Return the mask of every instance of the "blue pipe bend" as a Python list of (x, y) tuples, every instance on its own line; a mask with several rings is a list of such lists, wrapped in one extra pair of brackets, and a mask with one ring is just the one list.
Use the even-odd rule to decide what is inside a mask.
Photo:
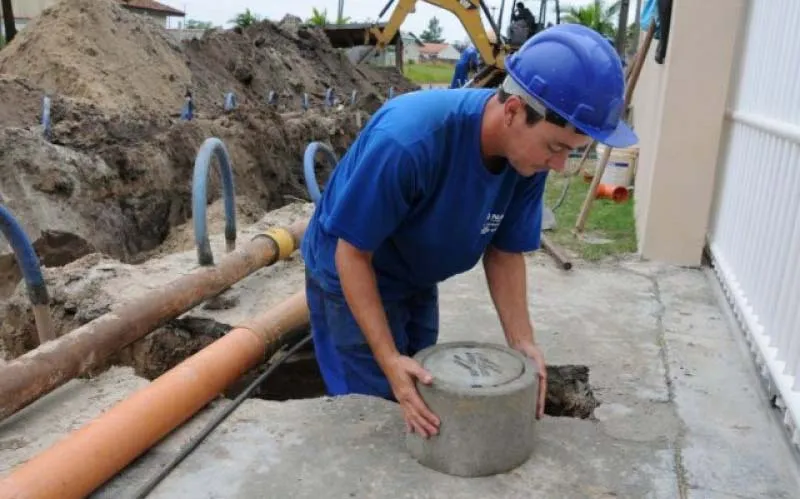
[(316, 205), (321, 197), (321, 192), (316, 179), (315, 170), (315, 159), (318, 151), (322, 151), (327, 159), (334, 167), (338, 164), (338, 160), (335, 154), (331, 148), (325, 144), (320, 142), (310, 142), (306, 148), (304, 155), (304, 162), (303, 167), (305, 183), (312, 200)]
[(224, 200), (225, 220), (225, 235), (227, 251), (235, 249), (236, 231), (235, 208), (235, 192), (233, 174), (229, 154), (224, 144), (220, 139), (212, 137), (205, 140), (197, 154), (194, 166), (192, 189), (192, 212), (198, 260), (201, 265), (213, 265), (214, 262), (207, 231), (206, 209), (207, 197), (207, 183), (212, 156), (216, 157), (220, 166), (220, 170)]
[(49, 304), (49, 298), (38, 257), (30, 241), (22, 227), (10, 211), (4, 206), (0, 204), (0, 229), (12, 248), (26, 284), (29, 298), (34, 306)]

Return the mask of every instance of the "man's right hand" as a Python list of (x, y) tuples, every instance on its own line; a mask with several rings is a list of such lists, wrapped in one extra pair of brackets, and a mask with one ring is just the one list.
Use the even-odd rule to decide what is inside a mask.
[(425, 438), (429, 436), (438, 434), (438, 430), (440, 422), (437, 416), (430, 411), (420, 396), (415, 385), (415, 378), (426, 384), (431, 384), (432, 376), (415, 360), (407, 356), (397, 355), (386, 363), (385, 372), (395, 397), (401, 406), (408, 431), (417, 433)]

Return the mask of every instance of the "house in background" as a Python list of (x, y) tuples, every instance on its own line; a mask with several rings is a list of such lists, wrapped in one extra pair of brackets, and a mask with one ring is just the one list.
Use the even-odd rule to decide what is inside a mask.
[[(122, 6), (134, 12), (147, 16), (163, 27), (167, 28), (170, 17), (184, 17), (186, 13), (162, 3), (152, 0), (117, 0)], [(22, 30), (25, 26), (45, 9), (54, 5), (61, 1), (70, 1), (68, 0), (11, 0), (12, 8), (15, 18), (15, 23), (18, 30)], [(0, 25), (0, 34), (4, 28)]]
[(421, 50), (424, 46), (424, 44), (417, 36), (410, 32), (402, 33), (403, 53), (403, 61), (413, 64), (420, 61), (421, 54)]
[(420, 49), (420, 61), (454, 63), (458, 61), (461, 54), (453, 45), (445, 43), (425, 43)]
[(134, 12), (144, 15), (153, 19), (156, 23), (165, 28), (169, 28), (169, 19), (172, 17), (185, 17), (185, 13), (179, 10), (162, 3), (152, 0), (118, 0), (121, 5)]
[[(420, 51), (425, 44), (411, 32), (401, 32), (402, 54), (402, 62), (413, 64), (420, 61)], [(396, 66), (397, 62), (395, 45), (388, 45), (384, 51), (380, 52), (376, 51), (365, 61), (372, 65), (379, 66)], [(366, 51), (371, 50), (370, 46), (360, 45), (347, 50), (348, 56), (352, 62), (356, 63)]]

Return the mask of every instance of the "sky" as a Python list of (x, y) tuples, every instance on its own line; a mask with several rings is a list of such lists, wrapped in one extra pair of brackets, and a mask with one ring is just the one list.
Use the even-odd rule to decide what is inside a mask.
[[(160, 0), (166, 4), (186, 12), (186, 19), (193, 19), (201, 21), (210, 21), (216, 25), (231, 27), (228, 21), (249, 7), (256, 15), (278, 21), (288, 14), (293, 14), (305, 20), (312, 15), (312, 6), (319, 10), (327, 9), (329, 19), (335, 19), (338, 7), (338, 0), (263, 0), (259, 1), (245, 0)], [(443, 36), (450, 42), (466, 40), (467, 36), (457, 17), (452, 13), (422, 1), (418, 1), (416, 11), (408, 16), (402, 26), (402, 31), (411, 31), (418, 35), (425, 30), (430, 19), (434, 16), (438, 18), (443, 29)], [(344, 17), (350, 17), (351, 22), (371, 20), (375, 21), (388, 0), (344, 0)], [(586, 5), (593, 0), (561, 0), (562, 13), (569, 5)], [(510, 10), (515, 0), (505, 0), (503, 32), (506, 31)], [(526, 6), (538, 17), (540, 0), (525, 0)], [(492, 15), (497, 18), (501, 4), (501, 0), (486, 0), (487, 6), (496, 8)], [(549, 0), (547, 20), (555, 21), (555, 0)], [(387, 21), (393, 8), (397, 4), (396, 0), (380, 21)], [(631, 14), (629, 18), (632, 23), (636, 0), (631, 0)], [(170, 27), (177, 27), (178, 19), (172, 18)]]

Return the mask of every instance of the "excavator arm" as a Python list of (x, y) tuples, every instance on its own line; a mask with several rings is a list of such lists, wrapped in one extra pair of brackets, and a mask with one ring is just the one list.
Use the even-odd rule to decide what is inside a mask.
[[(508, 49), (500, 42), (499, 30), (492, 19), (483, 0), (421, 0), (427, 3), (437, 6), (456, 15), (465, 29), (486, 65), (486, 70), (481, 73), (500, 73), (504, 72), (505, 57)], [(408, 14), (413, 12), (418, 0), (398, 0), (398, 4), (392, 13), (387, 23), (383, 28), (373, 27), (369, 29), (370, 34), (377, 40), (376, 49), (383, 50), (396, 35)], [(489, 38), (482, 22), (481, 9), (485, 12), (496, 34), (495, 38), (498, 42), (493, 44)], [(381, 14), (385, 12), (395, 0), (390, 0)]]

